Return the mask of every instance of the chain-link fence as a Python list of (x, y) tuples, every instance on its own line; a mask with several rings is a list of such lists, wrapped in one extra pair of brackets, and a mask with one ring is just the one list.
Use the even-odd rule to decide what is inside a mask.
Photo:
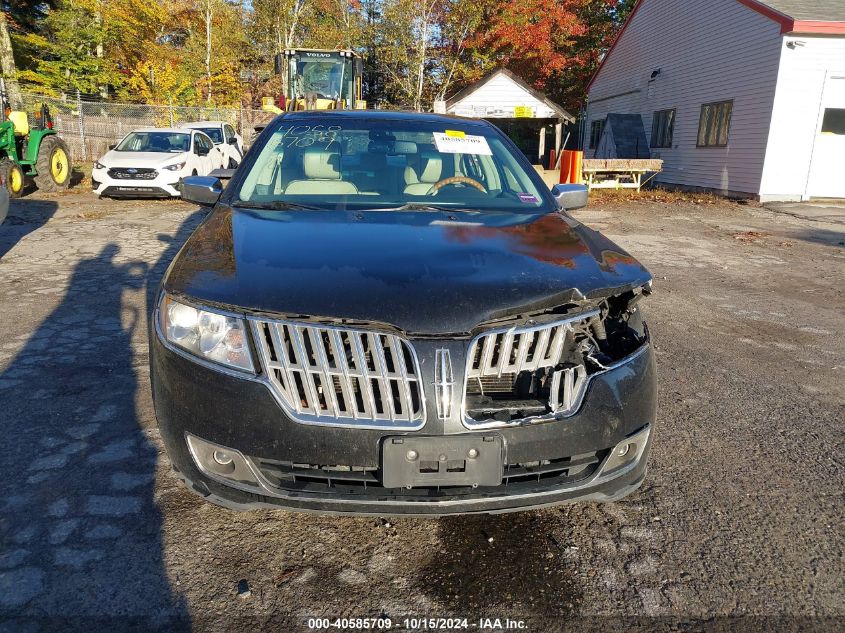
[(167, 106), (88, 101), (78, 96), (53, 97), (25, 91), (22, 95), (24, 110), (30, 114), (30, 124), (34, 123), (33, 114), (45, 103), (50, 110), (55, 129), (69, 146), (76, 164), (95, 160), (132, 130), (141, 127), (173, 127), (185, 122), (200, 121), (224, 121), (233, 125), (243, 137), (247, 146), (252, 142), (256, 125), (264, 125), (273, 119), (273, 114), (263, 110), (244, 108)]

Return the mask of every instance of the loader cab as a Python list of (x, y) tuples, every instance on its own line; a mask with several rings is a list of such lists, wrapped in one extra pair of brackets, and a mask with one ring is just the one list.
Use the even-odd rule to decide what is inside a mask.
[(276, 70), (286, 78), (285, 106), (287, 110), (321, 110), (361, 108), (366, 106), (361, 101), (362, 59), (352, 50), (331, 50), (289, 49), (276, 57)]

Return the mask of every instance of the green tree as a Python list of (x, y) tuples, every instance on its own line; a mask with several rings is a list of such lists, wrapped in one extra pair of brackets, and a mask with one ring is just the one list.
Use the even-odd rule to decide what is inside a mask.
[(147, 42), (154, 38), (167, 14), (159, 3), (146, 0), (64, 0), (47, 16), (42, 33), (29, 33), (21, 38), (23, 42), (41, 52), (34, 69), (20, 73), (21, 79), (53, 91), (77, 90), (87, 93), (98, 92), (108, 88), (120, 93), (127, 84), (131, 69), (144, 54)]

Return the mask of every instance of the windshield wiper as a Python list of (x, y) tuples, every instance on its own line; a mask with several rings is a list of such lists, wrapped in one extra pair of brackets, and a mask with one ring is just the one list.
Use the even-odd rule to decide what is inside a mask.
[(383, 211), (424, 211), (447, 212), (452, 212), (456, 209), (447, 207), (422, 203), (408, 203), (403, 205), (394, 207), (376, 207), (372, 210)]
[(273, 201), (257, 202), (240, 201), (232, 203), (233, 207), (264, 210), (325, 210), (320, 207), (287, 201), (277, 200)]

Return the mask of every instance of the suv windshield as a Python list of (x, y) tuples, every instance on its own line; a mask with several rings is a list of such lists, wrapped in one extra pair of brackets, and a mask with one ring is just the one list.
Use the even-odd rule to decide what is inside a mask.
[(219, 144), (223, 142), (223, 136), (222, 131), (220, 127), (204, 127), (202, 128), (197, 128), (208, 136), (215, 144)]
[(553, 209), (550, 195), (542, 190), (541, 182), (522, 156), (514, 152), (492, 126), (457, 121), (337, 117), (297, 117), (280, 120), (260, 151), (235, 193), (235, 205), (271, 208), (397, 208), (426, 210), (430, 208), (500, 210), (528, 213), (546, 212)]
[(189, 151), (190, 145), (190, 133), (162, 132), (132, 132), (119, 143), (115, 149), (118, 151), (178, 153)]

